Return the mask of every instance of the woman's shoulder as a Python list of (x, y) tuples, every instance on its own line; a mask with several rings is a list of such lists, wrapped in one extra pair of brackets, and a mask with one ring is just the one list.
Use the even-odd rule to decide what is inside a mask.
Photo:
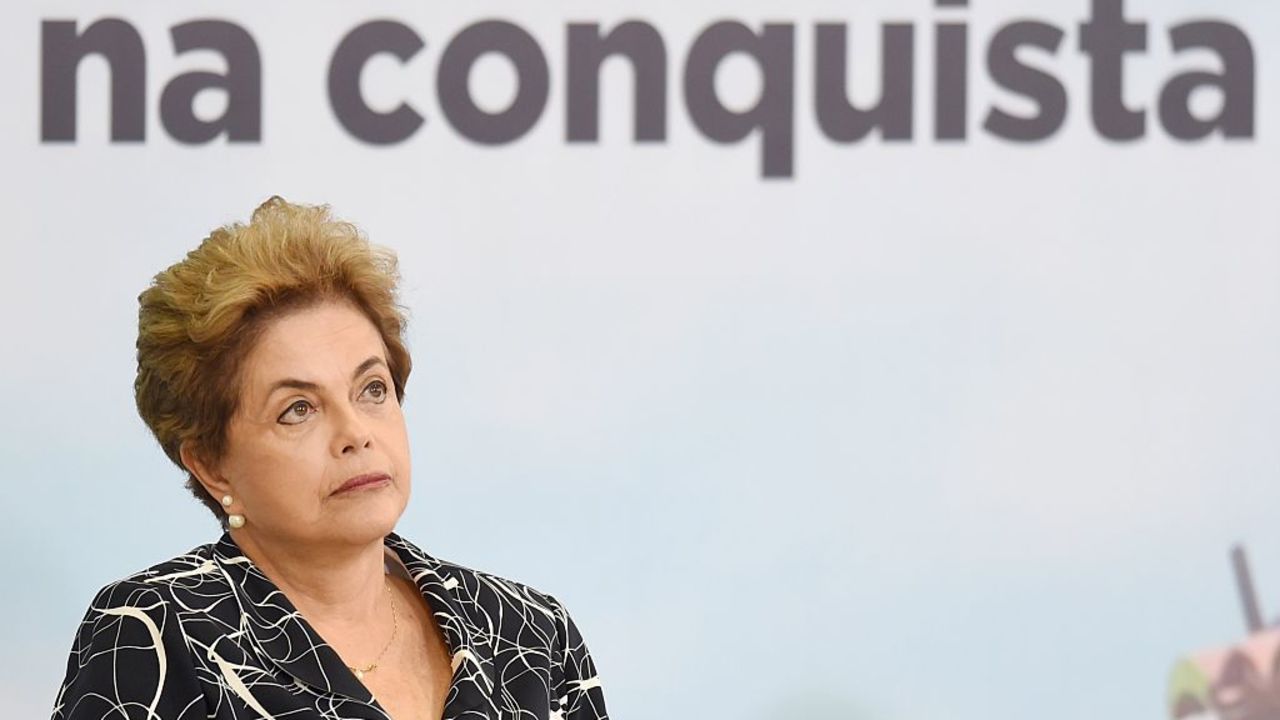
[(188, 551), (160, 561), (105, 583), (97, 592), (97, 599), (126, 597), (151, 594), (167, 598), (172, 596), (175, 589), (192, 588), (199, 585), (207, 588), (210, 583), (223, 584), (226, 580), (218, 571), (215, 561), (216, 543), (211, 542), (194, 547)]
[(212, 546), (202, 546), (106, 583), (96, 592), (76, 631), (53, 714), (55, 720), (111, 716), (126, 707), (152, 708), (154, 717), (204, 718), (203, 695), (196, 678), (193, 643), (200, 640), (199, 634), (191, 634), (188, 614), (196, 597), (215, 598), (221, 593), (211, 589), (206, 563), (212, 560)]
[(96, 644), (102, 641), (98, 636), (104, 627), (122, 623), (135, 629), (141, 628), (157, 638), (174, 634), (186, 636), (193, 617), (215, 621), (221, 620), (225, 603), (219, 602), (233, 592), (230, 583), (215, 561), (217, 543), (208, 543), (107, 582), (99, 587), (90, 601), (81, 623), (81, 638), (92, 638)]

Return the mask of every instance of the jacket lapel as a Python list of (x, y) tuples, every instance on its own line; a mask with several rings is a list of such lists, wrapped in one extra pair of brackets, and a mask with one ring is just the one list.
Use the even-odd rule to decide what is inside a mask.
[(428, 604), (448, 643), (452, 657), (453, 677), (444, 715), (446, 719), (463, 716), (474, 717), (479, 710), (490, 718), (498, 718), (499, 712), (492, 698), (496, 694), (497, 684), (492, 634), (476, 624), (483, 615), (465, 595), (464, 577), (395, 533), (390, 533), (384, 543), (400, 558)]
[(216, 544), (215, 558), (230, 579), (241, 610), (240, 631), (248, 634), (266, 657), (295, 678), (314, 687), (368, 703), (374, 699), (366, 687), (356, 679), (337, 654), (302, 617), (287, 597), (240, 550), (227, 532)]
[[(366, 703), (375, 703), (372, 694), (350, 671), (337, 654), (302, 617), (281, 590), (256, 567), (226, 531), (216, 544), (215, 560), (230, 580), (241, 612), (240, 628), (270, 661), (301, 682), (327, 692), (339, 694)], [(477, 626), (475, 619), (483, 615), (464, 595), (464, 578), (394, 532), (385, 538), (383, 545), (393, 551), (405, 566), (443, 632), (452, 658), (452, 680), (443, 718), (483, 716), (496, 719), (500, 714), (492, 698), (497, 690), (493, 647), (490, 633)]]

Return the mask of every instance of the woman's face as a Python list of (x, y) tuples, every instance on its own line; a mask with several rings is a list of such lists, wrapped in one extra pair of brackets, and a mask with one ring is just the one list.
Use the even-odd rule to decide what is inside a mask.
[[(350, 302), (338, 300), (294, 311), (272, 320), (243, 363), (240, 407), (229, 423), (227, 451), (217, 473), (228, 483), (234, 502), (228, 511), (245, 515), (246, 525), (235, 533), (245, 533), (261, 544), (361, 544), (380, 539), (391, 531), (406, 506), (410, 492), (410, 461), (405, 423), (392, 383), (385, 346), (374, 324)], [(370, 474), (386, 475), (382, 479), (344, 490), (350, 480)]]

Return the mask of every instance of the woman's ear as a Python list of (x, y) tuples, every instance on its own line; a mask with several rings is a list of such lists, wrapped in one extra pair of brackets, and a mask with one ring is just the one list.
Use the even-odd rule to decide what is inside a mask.
[(231, 492), (230, 485), (221, 475), (217, 474), (213, 466), (205, 462), (199, 449), (190, 441), (184, 441), (180, 444), (179, 455), (184, 465), (187, 469), (198, 481), (209, 495), (217, 501)]

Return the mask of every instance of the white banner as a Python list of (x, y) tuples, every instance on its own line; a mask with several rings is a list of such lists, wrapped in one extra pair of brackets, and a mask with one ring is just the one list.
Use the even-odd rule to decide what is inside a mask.
[(482, 8), (404, 2), (126, 3), (90, 1), (8, 4), (0, 13), (4, 243), (0, 288), (9, 340), (3, 345), (4, 573), (13, 581), (0, 606), (12, 623), (0, 694), (13, 717), (49, 713), (78, 619), (102, 584), (218, 536), (137, 416), (132, 396), (138, 296), (153, 275), (271, 195), (324, 204), (400, 254), (415, 370), (405, 400), (418, 487), (400, 531), (436, 555), (555, 591), (591, 643), (614, 717), (974, 719), (1001, 718), (1280, 717), (1276, 616), (1280, 603), (1280, 246), (1274, 196), (1280, 183), (1280, 112), (1274, 101), (1280, 9), (1271, 1), (936, 1), (489, 4)]

